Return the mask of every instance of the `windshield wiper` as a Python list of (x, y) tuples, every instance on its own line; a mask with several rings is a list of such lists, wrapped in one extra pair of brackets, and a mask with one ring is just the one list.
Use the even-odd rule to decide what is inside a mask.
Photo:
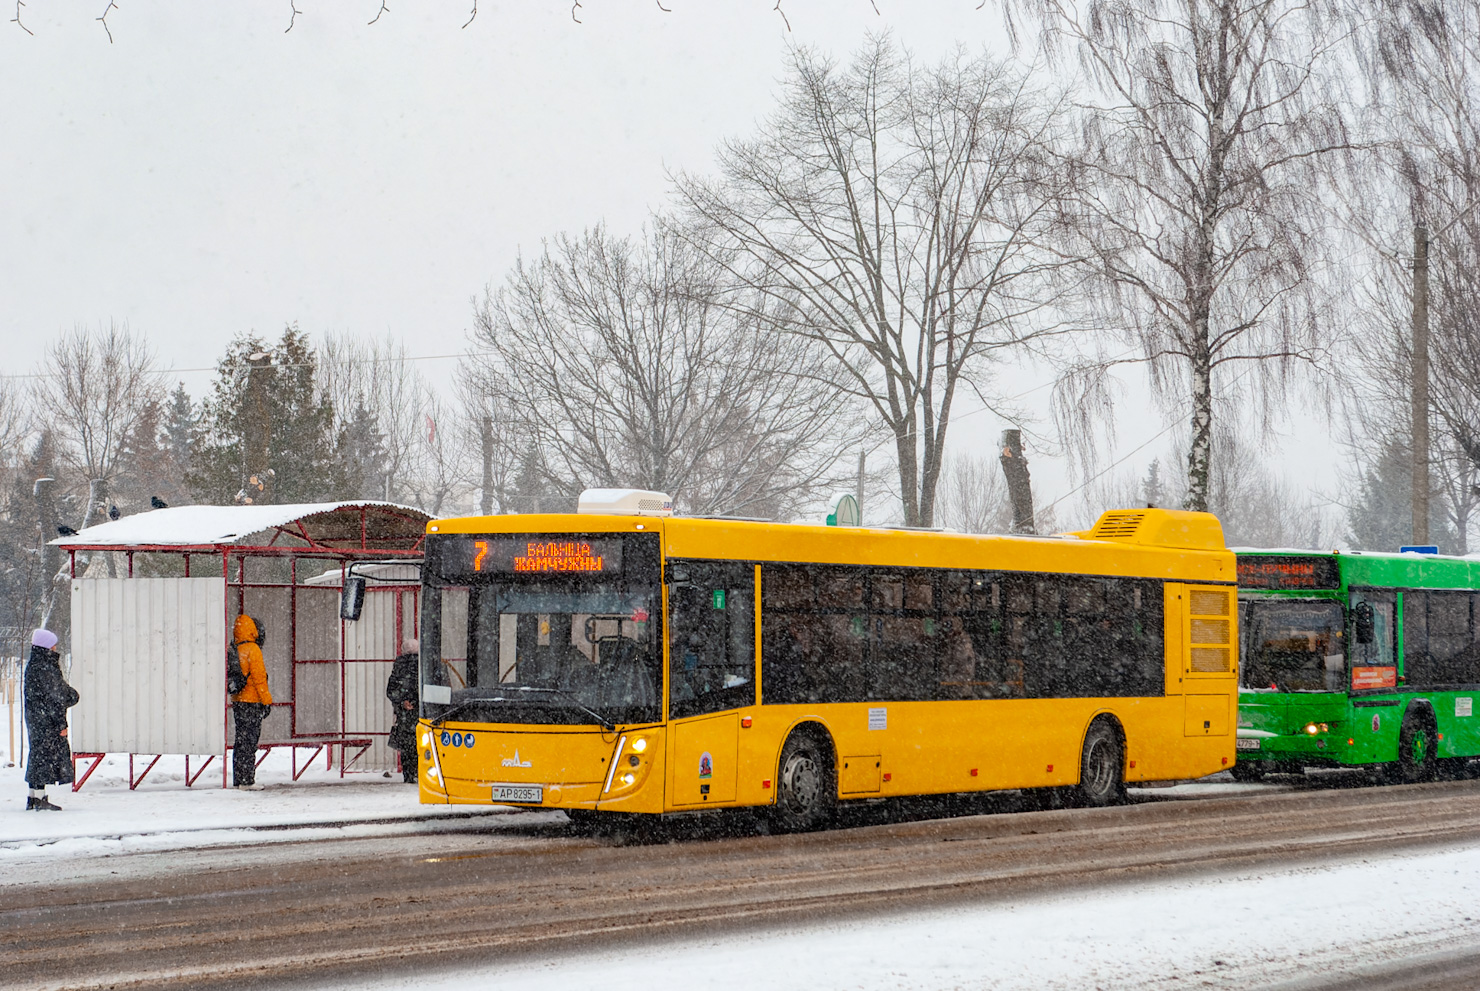
[[(610, 731), (615, 729), (615, 725), (595, 710), (587, 706), (571, 693), (563, 689), (551, 687), (527, 686), (509, 686), (500, 689), (500, 692), (529, 692), (553, 694), (563, 698), (585, 713), (593, 717), (599, 725)], [(433, 726), (440, 726), (454, 714), (482, 703), (503, 702), (515, 702), (519, 699), (497, 695), (486, 697), (462, 699), (429, 723)]]
[(542, 692), (558, 695), (595, 719), (599, 725), (608, 730), (615, 730), (615, 724), (609, 721), (597, 711), (589, 707), (582, 702), (572, 693), (561, 688), (537, 686), (515, 686), (513, 690), (524, 692)]
[(435, 719), (430, 721), (430, 725), (434, 727), (441, 725), (455, 713), (472, 706), (480, 702), (489, 701), (485, 699), (465, 699), (452, 706)]

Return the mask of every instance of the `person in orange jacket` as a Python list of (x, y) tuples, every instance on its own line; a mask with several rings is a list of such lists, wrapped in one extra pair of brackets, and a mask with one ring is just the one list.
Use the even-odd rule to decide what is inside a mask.
[(232, 698), (235, 738), (233, 758), (233, 781), (236, 788), (261, 791), (262, 786), (255, 783), (256, 754), (262, 722), (270, 712), (272, 697), (269, 687), (261, 647), (265, 639), (265, 631), (250, 615), (242, 614), (234, 621), (233, 640), (241, 669), (247, 680), (245, 687)]

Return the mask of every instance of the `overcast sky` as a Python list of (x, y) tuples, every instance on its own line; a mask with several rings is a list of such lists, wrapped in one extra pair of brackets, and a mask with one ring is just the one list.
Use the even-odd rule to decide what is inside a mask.
[(845, 55), (868, 30), (891, 29), (923, 54), (998, 43), (995, 17), (967, 2), (931, 4), (929, 17), (855, 0), (827, 3), (788, 1), (781, 16), (766, 2), (707, 3), (587, 2), (573, 12), (569, 3), (483, 4), (465, 29), (472, 2), (396, 2), (371, 26), (379, 1), (326, 3), (304, 0), (291, 32), (289, 0), (225, 4), (129, 2), (108, 13), (112, 42), (90, 6), (34, 0), (20, 11), (31, 37), (10, 22), (0, 27), (0, 170), (4, 236), (0, 241), (0, 319), (7, 370), (31, 370), (48, 336), (73, 325), (123, 321), (148, 335), (165, 363), (185, 368), (212, 364), (232, 335), (252, 328), (274, 335), (290, 320), (307, 330), (404, 335), (416, 355), (457, 351), (469, 321), (469, 298), (546, 235), (603, 221), (619, 232), (635, 230), (666, 195), (665, 169), (706, 169), (721, 138), (748, 133), (770, 107), (787, 42), (820, 44)]
[[(666, 170), (708, 170), (718, 141), (747, 133), (771, 108), (788, 43), (816, 45), (844, 57), (871, 31), (889, 30), (920, 56), (933, 59), (957, 45), (1007, 52), (998, 17), (968, 0), (919, 3), (798, 0), (743, 2), (657, 1), (481, 4), (469, 25), (472, 0), (395, 0), (372, 26), (380, 2), (299, 0), (296, 22), (288, 0), (217, 3), (123, 1), (99, 23), (106, 0), (90, 5), (33, 0), (20, 9), (22, 31), (7, 0), (0, 39), (0, 342), (7, 375), (32, 372), (57, 331), (118, 321), (143, 334), (197, 397), (211, 376), (182, 370), (212, 366), (234, 334), (255, 330), (274, 337), (293, 320), (315, 337), (329, 331), (404, 337), (412, 355), (447, 355), (463, 348), (474, 295), (548, 235), (605, 221), (617, 233), (633, 232), (667, 196)], [(953, 447), (989, 449), (1002, 425), (987, 414), (959, 421)], [(1157, 419), (1139, 416), (1120, 433), (1126, 450), (1160, 430)], [(1039, 459), (1044, 491), (1064, 492), (1063, 469)], [(435, 381), (446, 381), (449, 360), (420, 364)]]

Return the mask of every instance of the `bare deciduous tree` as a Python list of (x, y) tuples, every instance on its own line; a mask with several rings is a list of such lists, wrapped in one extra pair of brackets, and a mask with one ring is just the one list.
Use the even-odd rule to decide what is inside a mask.
[(64, 334), (47, 348), (46, 371), (37, 380), (35, 401), (38, 413), (56, 432), (60, 457), (90, 489), (79, 528), (93, 524), (107, 508), (108, 486), (119, 469), (121, 455), (141, 416), (164, 396), (162, 384), (153, 369), (153, 353), (142, 338), (136, 337), (125, 327), (110, 325), (106, 330), (90, 331), (80, 328)]
[(1079, 5), (1069, 0), (1014, 0), (1010, 10), (1040, 25), (1042, 46), (1050, 58), (1074, 52), (1095, 98), (1084, 115), (1084, 237), (1103, 291), (1092, 296), (1107, 333), (1100, 351), (1077, 362), (1061, 382), (1056, 405), (1063, 432), (1088, 459), (1096, 447), (1094, 426), (1112, 415), (1109, 370), (1125, 362), (1145, 365), (1155, 394), (1190, 412), (1186, 507), (1205, 511), (1210, 504), (1215, 405), (1241, 387), (1257, 395), (1262, 411), (1278, 410), (1293, 371), (1322, 360), (1327, 354), (1320, 280), (1325, 214), (1318, 167), (1349, 147), (1346, 125), (1332, 84), (1345, 31), (1322, 0), (1139, 0)]
[[(1440, 526), (1464, 553), (1478, 499), (1472, 482), (1480, 466), (1480, 296), (1480, 3), (1475, 0), (1429, 0), (1419, 3), (1372, 0), (1377, 29), (1366, 36), (1374, 43), (1364, 52), (1376, 108), (1374, 128), (1386, 138), (1359, 194), (1362, 209), (1354, 211), (1355, 228), (1378, 260), (1361, 316), (1366, 332), (1357, 338), (1356, 357), (1365, 374), (1355, 406), (1356, 446), (1364, 455), (1366, 491), (1393, 474), (1389, 462), (1397, 451), (1413, 459), (1413, 402), (1410, 385), (1414, 377), (1412, 327), (1415, 286), (1415, 227), (1427, 245), (1428, 418), (1433, 427), (1425, 454), (1431, 486), (1430, 504), (1440, 506), (1447, 517)], [(1412, 482), (1402, 487), (1402, 503), (1411, 499)]]
[(940, 525), (969, 533), (1009, 533), (1012, 517), (1006, 484), (996, 458), (970, 455), (952, 455), (945, 460), (937, 493), (935, 520)]
[(466, 445), (452, 441), (458, 428), (424, 376), (410, 362), (405, 344), (390, 337), (372, 341), (347, 334), (325, 336), (317, 369), (320, 388), (342, 421), (361, 407), (374, 418), (382, 446), (383, 462), (379, 470), (380, 486), (374, 497), (414, 504), (435, 513), (454, 490), (466, 486), (466, 465), (459, 459)]
[(1064, 260), (1043, 247), (1045, 236), (1063, 220), (1066, 175), (1050, 149), (1063, 118), (1058, 107), (1044, 103), (1023, 75), (986, 56), (957, 55), (933, 67), (917, 66), (886, 37), (872, 39), (845, 68), (808, 49), (794, 49), (781, 106), (752, 140), (727, 142), (720, 151), (718, 179), (678, 175), (676, 186), (701, 235), (700, 242), (748, 291), (754, 318), (823, 347), (853, 396), (868, 405), (892, 435), (905, 523), (933, 524), (946, 437), (959, 392), (970, 389), (982, 404), (1002, 409), (989, 373), (996, 359), (1025, 356), (1061, 330), (1051, 315), (1063, 299)]
[(491, 388), (508, 390), (502, 407), (518, 414), (500, 425), (511, 448), (536, 454), (523, 468), (543, 472), (547, 486), (570, 497), (586, 486), (638, 485), (668, 491), (689, 512), (775, 516), (795, 512), (827, 477), (850, 433), (841, 415), (845, 407), (831, 381), (804, 374), (818, 363), (813, 344), (722, 306), (719, 270), (658, 221), (642, 239), (616, 239), (598, 227), (581, 237), (558, 236), (532, 261), (520, 261), (502, 288), (487, 291), (475, 314), (474, 345), (497, 355)]

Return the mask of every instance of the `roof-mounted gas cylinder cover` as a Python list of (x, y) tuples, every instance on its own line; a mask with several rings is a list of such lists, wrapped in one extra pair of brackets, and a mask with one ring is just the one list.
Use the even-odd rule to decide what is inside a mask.
[(636, 489), (594, 488), (584, 490), (579, 497), (577, 511), (582, 514), (652, 516), (673, 516), (672, 498), (667, 493)]

